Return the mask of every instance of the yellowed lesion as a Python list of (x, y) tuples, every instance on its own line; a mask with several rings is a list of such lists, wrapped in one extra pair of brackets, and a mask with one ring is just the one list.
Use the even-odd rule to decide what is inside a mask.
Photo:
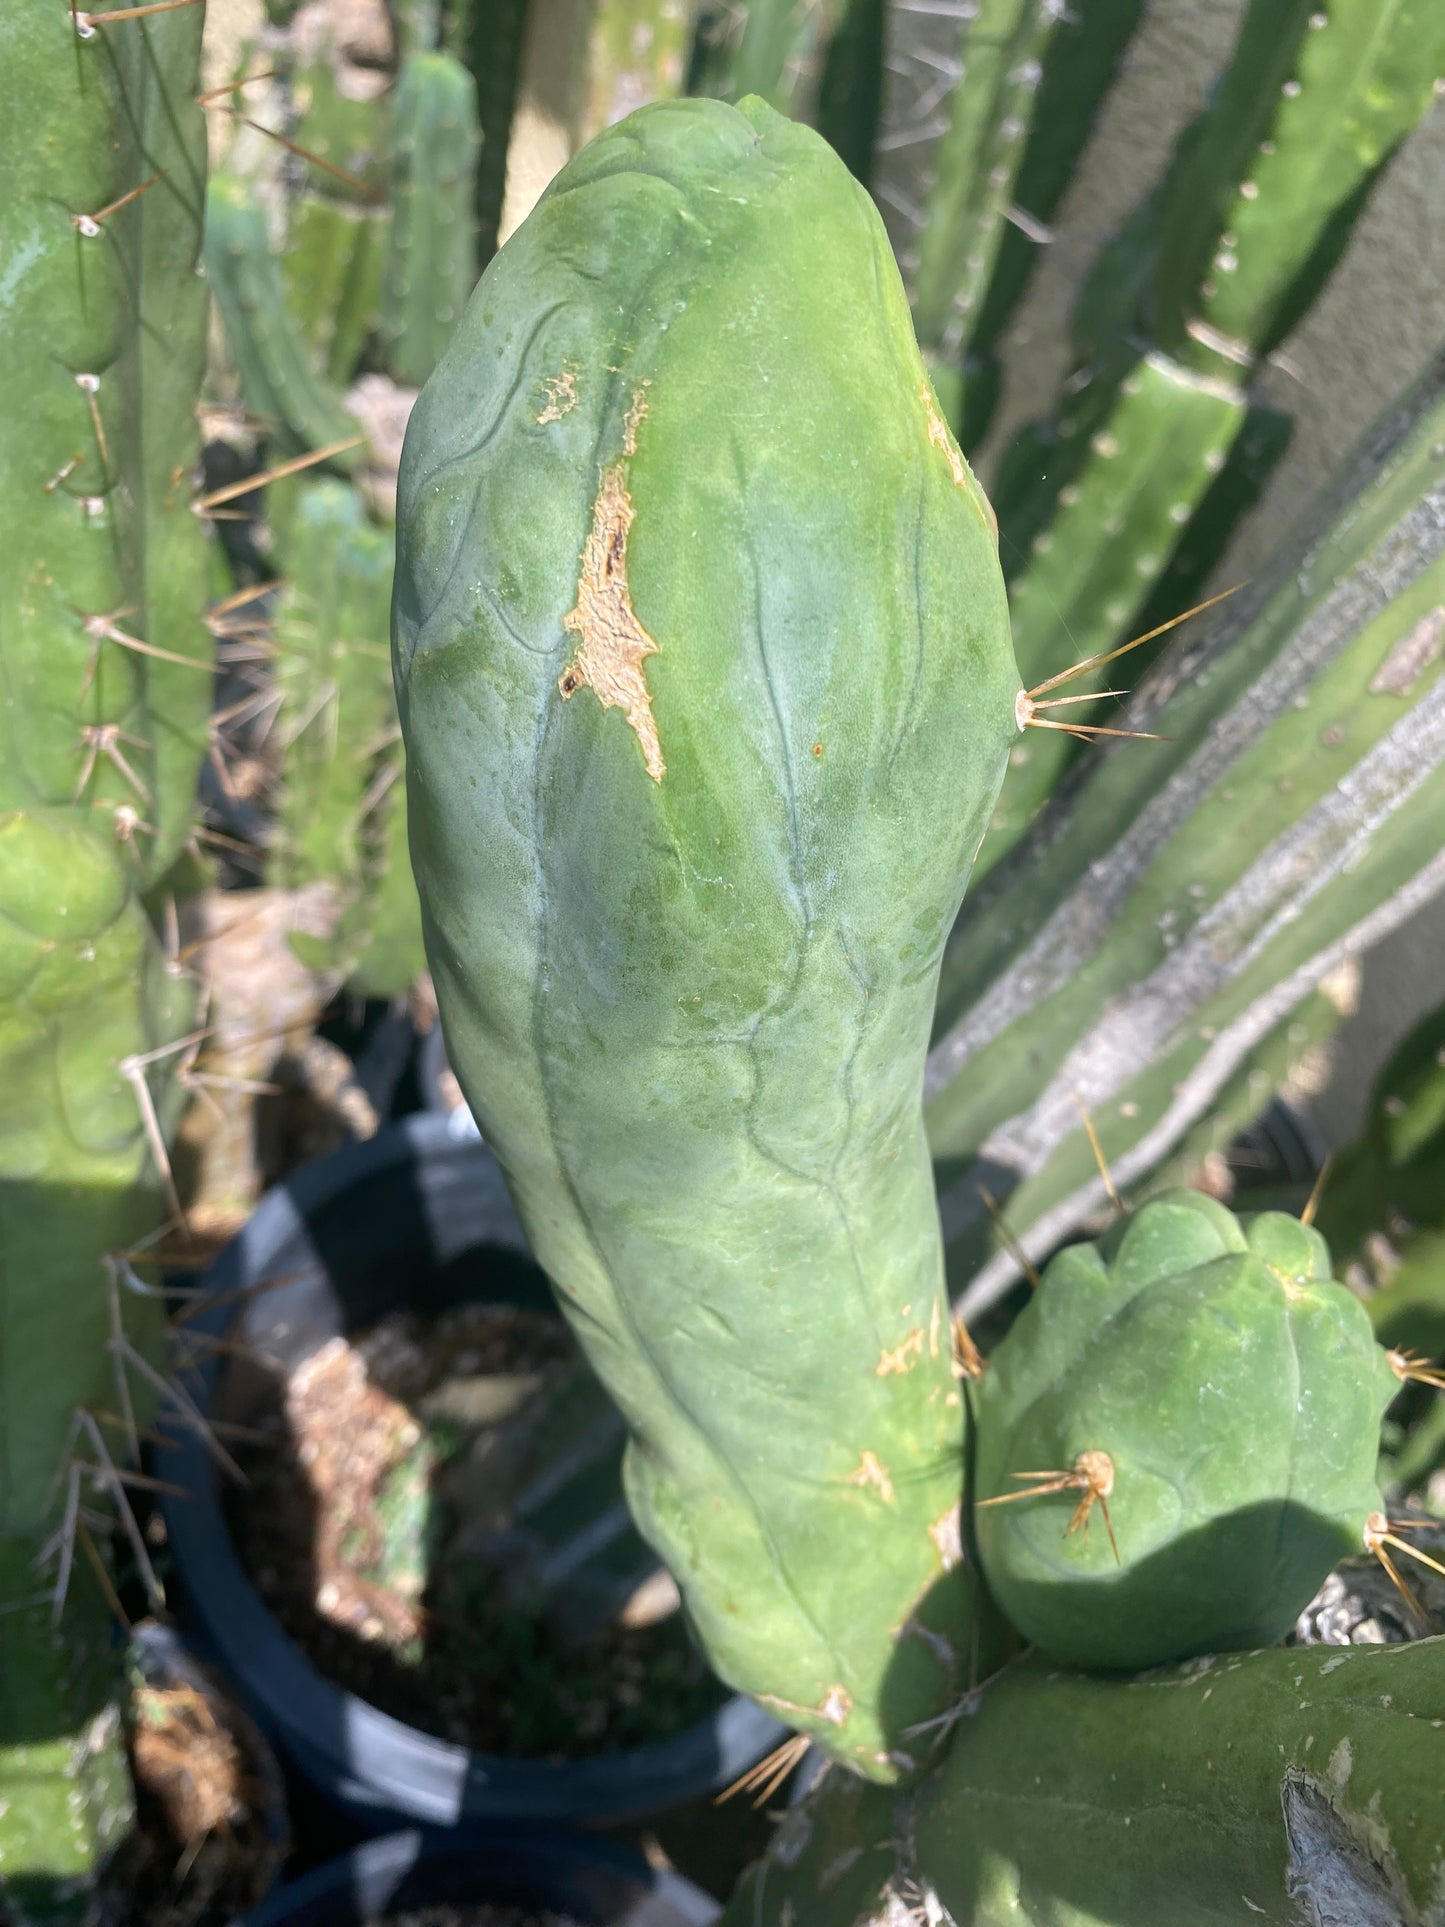
[(928, 1527), (928, 1533), (938, 1555), (944, 1571), (950, 1571), (959, 1564), (962, 1558), (961, 1513), (961, 1502), (956, 1501)]
[(852, 1710), (852, 1697), (842, 1685), (833, 1685), (828, 1690), (817, 1710), (820, 1716), (831, 1723), (841, 1726), (845, 1723)]
[(627, 574), (627, 540), (635, 512), (624, 481), (624, 465), (619, 462), (606, 469), (594, 504), (593, 525), (584, 547), (576, 606), (564, 619), (564, 627), (580, 637), (578, 648), (558, 681), (564, 701), (585, 685), (593, 690), (604, 708), (619, 707), (639, 740), (649, 777), (660, 783), (666, 769), (642, 665), (659, 647), (640, 623), (632, 604)]
[(787, 1699), (779, 1695), (760, 1692), (754, 1695), (760, 1704), (777, 1711), (792, 1723), (800, 1724), (820, 1718), (838, 1726), (845, 1724), (853, 1709), (852, 1697), (844, 1686), (837, 1684), (828, 1687), (822, 1700), (814, 1707)]
[(883, 1351), (875, 1367), (875, 1376), (882, 1377), (901, 1374), (911, 1369), (912, 1365), (923, 1355), (926, 1339), (924, 1328), (918, 1327), (908, 1333), (898, 1346)]
[(969, 470), (955, 439), (939, 410), (929, 382), (925, 380), (920, 386), (919, 394), (927, 417), (929, 442), (945, 456), (954, 484), (965, 489), (997, 543), (998, 531), (996, 516), (985, 494)]
[(544, 426), (563, 419), (577, 404), (579, 399), (576, 369), (564, 363), (561, 373), (543, 378), (542, 387), (545, 399), (543, 408), (534, 418), (537, 425)]
[(864, 1449), (861, 1454), (858, 1466), (847, 1478), (846, 1483), (853, 1486), (876, 1489), (885, 1502), (892, 1503), (894, 1499), (894, 1488), (890, 1475), (872, 1450)]
[(647, 389), (650, 383), (644, 380), (634, 391), (623, 420), (623, 452), (629, 456), (637, 452), (637, 431), (648, 412)]

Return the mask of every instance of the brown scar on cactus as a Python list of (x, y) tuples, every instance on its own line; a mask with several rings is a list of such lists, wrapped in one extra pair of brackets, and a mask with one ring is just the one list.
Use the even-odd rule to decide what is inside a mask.
[(1021, 732), (1030, 726), (1058, 730), (1085, 741), (1103, 737), (1164, 741), (1170, 740), (1153, 732), (1114, 729), (1096, 725), (1047, 718), (1037, 713), (1041, 710), (1095, 701), (1128, 693), (1121, 690), (1107, 690), (1062, 697), (1049, 696), (1049, 692), (1148, 643), (1237, 593), (1244, 584), (1237, 584), (1110, 651), (1092, 654), (1028, 690), (1020, 689), (1015, 700), (1015, 723)]
[(641, 625), (633, 608), (627, 576), (626, 552), (628, 536), (635, 512), (623, 480), (623, 466), (620, 462), (606, 469), (594, 506), (592, 529), (584, 547), (575, 608), (564, 617), (564, 627), (582, 639), (570, 663), (559, 678), (558, 687), (565, 701), (585, 685), (593, 690), (604, 708), (620, 707), (641, 744), (648, 775), (660, 784), (666, 770), (642, 664), (659, 646)]
[(623, 448), (626, 455), (635, 455), (637, 446), (637, 431), (647, 414), (648, 406), (646, 391), (650, 383), (644, 380), (634, 391), (623, 421)]
[(534, 418), (536, 425), (545, 426), (564, 418), (578, 403), (576, 371), (565, 363), (560, 373), (545, 377), (542, 383), (545, 400), (542, 410)]
[(875, 1454), (866, 1448), (861, 1454), (858, 1466), (845, 1480), (848, 1485), (876, 1489), (886, 1504), (894, 1501), (894, 1489), (892, 1479)]
[(965, 489), (997, 543), (998, 537), (997, 519), (987, 496), (974, 484), (958, 445), (939, 412), (930, 384), (925, 380), (920, 386), (919, 393), (928, 421), (929, 442), (941, 451), (947, 461), (954, 484)]
[(880, 1377), (902, 1374), (911, 1369), (915, 1360), (922, 1357), (926, 1340), (925, 1328), (919, 1327), (908, 1333), (897, 1347), (883, 1351), (875, 1367), (875, 1376)]
[(962, 1528), (961, 1501), (955, 1501), (940, 1517), (929, 1525), (928, 1534), (938, 1554), (943, 1569), (946, 1573), (959, 1564), (962, 1558)]
[(1065, 1538), (1081, 1530), (1087, 1540), (1092, 1510), (1095, 1503), (1099, 1504), (1116, 1563), (1121, 1563), (1108, 1503), (1114, 1488), (1114, 1465), (1109, 1453), (1089, 1448), (1079, 1454), (1070, 1470), (1022, 1471), (1009, 1474), (1015, 1480), (1032, 1482), (1024, 1488), (975, 1502), (980, 1506), (993, 1506), (1041, 1497), (1065, 1491), (1078, 1491), (1082, 1494), (1065, 1529)]

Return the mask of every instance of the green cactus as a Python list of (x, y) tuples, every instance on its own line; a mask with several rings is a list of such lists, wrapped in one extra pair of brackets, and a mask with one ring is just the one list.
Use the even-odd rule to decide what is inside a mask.
[[(628, 1494), (646, 1535), (672, 1565), (715, 1667), (874, 1778), (904, 1769), (906, 1726), (941, 1709), (968, 1659), (971, 1577), (955, 1543), (962, 1416), (950, 1360), (932, 1190), (915, 1103), (937, 960), (1003, 767), (1016, 689), (989, 511), (934, 406), (876, 214), (824, 142), (757, 103), (688, 102), (647, 108), (591, 144), (487, 272), (459, 334), (413, 413), (402, 471), (393, 642), (411, 785), (411, 844), (450, 1055), (566, 1310), (632, 1427)], [(806, 481), (830, 474), (825, 505)]]
[(1393, 1220), (1397, 1238), (1412, 1228), (1445, 1230), (1445, 1010), (1444, 1006), (1423, 1018), (1395, 1049), (1381, 1071), (1372, 1095), (1368, 1117), (1359, 1138), (1334, 1161), (1320, 1203), (1319, 1225), (1344, 1263), (1358, 1258), (1369, 1237)]
[(934, 177), (925, 196), (916, 235), (917, 263), (912, 279), (914, 317), (920, 343), (926, 351), (955, 362), (976, 318), (1001, 242), (1048, 45), (1062, 13), (1055, 0), (981, 0), (961, 28), (956, 57), (962, 73), (948, 100), (949, 124), (935, 150)]
[(294, 147), (304, 172), (304, 192), (365, 207), (375, 205), (386, 192), (391, 130), (390, 100), (385, 94), (357, 99), (339, 87), (334, 56), (328, 51), (297, 66), (290, 78), (290, 101), (294, 119)]
[(1070, 1246), (1053, 1259), (1031, 1299), (972, 1387), (975, 1523), (982, 1565), (994, 1598), (1033, 1645), (1073, 1666), (1128, 1671), (1192, 1656), (1274, 1643), (1288, 1630), (1333, 1565), (1368, 1546), (1367, 1526), (1384, 1508), (1375, 1479), (1381, 1420), (1401, 1385), (1357, 1298), (1332, 1279), (1328, 1249), (1316, 1231), (1279, 1212), (1242, 1222), (1208, 1197), (1178, 1191), (1150, 1201), (1100, 1244)]
[(1004, 1671), (961, 1711), (947, 1754), (913, 1796), (899, 1800), (832, 1769), (805, 1806), (791, 1813), (724, 1915), (720, 1927), (857, 1927), (858, 1922), (956, 1921), (974, 1927), (1295, 1927), (1298, 1922), (1427, 1922), (1438, 1907), (1442, 1785), (1445, 1781), (1445, 1639), (1400, 1646), (1290, 1649), (1195, 1662), (1124, 1683), (1068, 1673), (1034, 1657)]
[(474, 83), (465, 68), (446, 54), (416, 54), (403, 65), (394, 97), (391, 166), (392, 211), (382, 281), (381, 330), (390, 367), (399, 379), (417, 386), (426, 380), (454, 331), (476, 278), (475, 207), (477, 161), (480, 144)]
[(999, 393), (998, 345), (1027, 286), (1040, 253), (1040, 243), (1060, 203), (1122, 55), (1141, 18), (1143, 0), (1093, 0), (1087, 9), (1061, 10), (1044, 55), (1027, 140), (1014, 183), (1013, 206), (1025, 219), (1011, 219), (1003, 229), (985, 296), (967, 336), (964, 369), (964, 447), (970, 451), (985, 434)]
[[(1011, 586), (1021, 673), (1030, 685), (1127, 636), (1169, 558), (1246, 418), (1240, 384), (1314, 299), (1391, 153), (1427, 110), (1445, 66), (1445, 15), (1422, 0), (1401, 0), (1382, 14), (1376, 0), (1338, 0), (1325, 11), (1303, 0), (1251, 0), (1233, 58), (1203, 116), (1183, 134), (1168, 173), (1096, 266), (1075, 320), (1080, 396), (1048, 433), (1022, 437), (996, 504), (1011, 554), (1028, 555)], [(1012, 769), (981, 863), (989, 868), (1026, 829), (1076, 745), (1057, 730)], [(1154, 407), (1159, 447), (1170, 451), (1164, 471), (1101, 475), (1097, 452), (1117, 449), (1127, 461), (1143, 448), (1137, 425), (1140, 333), (1156, 344), (1145, 365), (1168, 377)], [(1204, 426), (1205, 395), (1218, 393), (1218, 420)], [(1099, 565), (1097, 532), (1108, 534), (1107, 564)], [(1071, 721), (1100, 721), (1087, 705)]]
[(596, 0), (588, 30), (586, 96), (581, 123), (584, 140), (645, 104), (675, 97), (681, 90), (686, 66), (688, 11), (681, 0)]
[(1338, 961), (1404, 919), (1441, 881), (1438, 825), (1445, 789), (1445, 682), (1430, 644), (1444, 587), (1445, 356), (1414, 391), (1375, 429), (1266, 576), (1227, 605), (1213, 631), (1164, 662), (1121, 724), (1169, 739), (1118, 744), (1041, 831), (982, 884), (946, 955), (927, 1083), (929, 1135), (942, 1170), (951, 1273), (971, 1313), (1006, 1289), (1014, 1269), (1005, 1256), (985, 1263), (990, 1231), (975, 1188), (980, 1180), (1005, 1201), (1009, 1220), (1034, 1259), (1045, 1257), (1103, 1197), (1078, 1107), (1088, 1105), (1120, 1185), (1145, 1174), (1203, 1112), (1246, 1055)]
[(313, 356), (329, 381), (343, 387), (355, 375), (367, 338), (377, 324), (387, 217), (382, 210), (349, 207), (340, 202), (310, 195), (297, 202), (289, 213), (287, 246), (283, 264), (286, 300)]
[(688, 77), (689, 93), (734, 101), (756, 94), (780, 112), (798, 115), (817, 81), (834, 8), (823, 0), (747, 0), (743, 6), (702, 9)]
[[(405, 849), (405, 820), (387, 636), (393, 565), (390, 537), (368, 524), (360, 497), (350, 484), (324, 479), (302, 483), (288, 521), (285, 550), (290, 572), (278, 600), (273, 657), (283, 766), (270, 877), (286, 889), (323, 881), (336, 887), (339, 916), (332, 938), (295, 935), (292, 946), (311, 969), (348, 976), (366, 959), (368, 983), (387, 982), (387, 996), (405, 989), (422, 965), (419, 913), (409, 868), (386, 861), (393, 849)], [(384, 931), (385, 958), (370, 952), (379, 927)]]
[[(197, 275), (206, 150), (197, 94), (200, 10), (111, 22), (25, 0), (0, 18), (0, 64), (22, 110), (0, 115), (0, 247), (7, 354), (0, 492), (7, 532), (0, 559), (0, 658), (7, 692), (0, 723), (0, 1566), (0, 1911), (23, 1926), (87, 1918), (95, 1873), (130, 1817), (104, 1600), (76, 1546), (75, 1504), (107, 1437), (99, 1411), (126, 1411), (124, 1347), (155, 1355), (158, 1301), (121, 1290), (105, 1255), (128, 1248), (165, 1216), (151, 1145), (175, 1122), (172, 1047), (193, 1015), (192, 987), (166, 965), (141, 893), (167, 884), (190, 831), (196, 774), (208, 741), (210, 646), (201, 618), (207, 575), (204, 528), (191, 509), (200, 434), (194, 412), (204, 348), (205, 290)], [(119, 1462), (127, 1448), (124, 1425), (104, 1447)], [(59, 1584), (73, 1555), (85, 1572), (67, 1589)]]
[[(1301, 1122), (1295, 1102), (1316, 1087), (1315, 1080), (1330, 1042), (1345, 1013), (1336, 997), (1324, 989), (1314, 991), (1250, 1052), (1222, 1087), (1209, 1108), (1151, 1174), (1151, 1185), (1160, 1189), (1197, 1188), (1252, 1209), (1303, 1210), (1316, 1184), (1324, 1155), (1309, 1125)], [(1290, 1106), (1272, 1129), (1268, 1109), (1279, 1096)]]
[(206, 199), (205, 260), (207, 277), (225, 324), (228, 344), (237, 365), (247, 406), (284, 450), (296, 453), (333, 448), (332, 464), (346, 472), (358, 464), (358, 449), (339, 446), (359, 439), (358, 423), (343, 407), (338, 391), (319, 373), (302, 332), (287, 305), (281, 270), (263, 211), (247, 183), (220, 174), (212, 179)]

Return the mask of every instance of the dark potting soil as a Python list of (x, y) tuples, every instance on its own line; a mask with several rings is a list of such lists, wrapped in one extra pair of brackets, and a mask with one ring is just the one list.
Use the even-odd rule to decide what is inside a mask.
[(226, 1494), (230, 1524), (251, 1577), (282, 1625), (329, 1680), (418, 1729), (481, 1751), (526, 1758), (574, 1758), (670, 1737), (712, 1710), (724, 1695), (686, 1630), (674, 1584), (660, 1572), (640, 1584), (606, 1623), (576, 1623), (577, 1583), (565, 1577), (549, 1588), (526, 1506), (555, 1468), (568, 1416), (595, 1408), (603, 1428), (615, 1423), (561, 1318), (502, 1307), (470, 1306), (429, 1319), (399, 1312), (352, 1339), (335, 1338), (287, 1375), (272, 1369), (253, 1441), (236, 1451), (249, 1483)]

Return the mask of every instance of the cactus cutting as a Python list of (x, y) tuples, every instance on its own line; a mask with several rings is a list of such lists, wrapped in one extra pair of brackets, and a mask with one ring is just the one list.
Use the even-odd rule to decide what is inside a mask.
[[(909, 1770), (906, 1728), (944, 1708), (982, 1631), (959, 1531), (963, 1432), (918, 1094), (938, 960), (1005, 765), (1017, 691), (992, 525), (983, 497), (939, 417), (875, 215), (825, 144), (762, 106), (694, 102), (651, 108), (598, 139), (558, 181), (485, 278), (413, 417), (402, 469), (394, 642), (412, 776), (409, 826), (452, 1060), (564, 1304), (633, 1427), (628, 1491), (646, 1533), (670, 1561), (718, 1671), (873, 1777)], [(922, 796), (935, 798), (937, 834), (917, 814)]]
[[(988, 1585), (1014, 1624), (1048, 1655), (1085, 1667), (1129, 1672), (1183, 1657), (1270, 1644), (1282, 1637), (1337, 1561), (1366, 1547), (1369, 1522), (1384, 1509), (1375, 1476), (1382, 1419), (1401, 1382), (1358, 1300), (1331, 1278), (1328, 1249), (1314, 1229), (1277, 1212), (1242, 1223), (1213, 1201), (1187, 1191), (1152, 1199), (1100, 1245), (1070, 1246), (1051, 1262), (1032, 1298), (970, 1392), (974, 1413), (976, 1531)], [(1097, 1504), (1105, 1532), (1088, 1530)]]

